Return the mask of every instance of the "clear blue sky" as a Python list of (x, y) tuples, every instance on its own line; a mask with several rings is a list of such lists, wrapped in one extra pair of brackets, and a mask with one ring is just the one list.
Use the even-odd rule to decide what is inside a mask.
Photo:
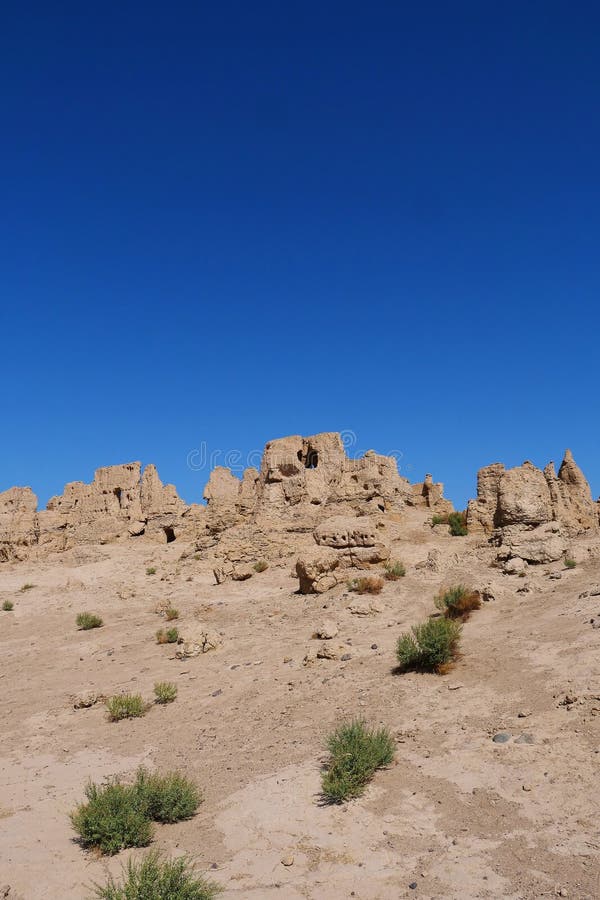
[(598, 495), (600, 491), (598, 342), (600, 282), (600, 7), (594, 2), (307, 2), (109, 3), (5, 4), (0, 32), (1, 193), (0, 244), (2, 419), (0, 488), (29, 483), (44, 503), (69, 480), (90, 480), (96, 467), (135, 459), (154, 463), (188, 501), (199, 500), (208, 473), (198, 455), (191, 469), (187, 455), (204, 444), (208, 454), (238, 450), (243, 458), (275, 436), (343, 429), (356, 433), (355, 449), (401, 453), (400, 470), (414, 481), (431, 471), (459, 507), (474, 493), (476, 469), (493, 461), (546, 463), (570, 446)]

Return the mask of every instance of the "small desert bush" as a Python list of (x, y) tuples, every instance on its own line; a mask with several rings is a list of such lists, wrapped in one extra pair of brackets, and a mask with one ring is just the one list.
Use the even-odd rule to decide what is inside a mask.
[(159, 629), (156, 633), (156, 640), (158, 644), (176, 643), (179, 638), (179, 633), (177, 628), (174, 627), (169, 629)]
[(348, 586), (350, 590), (362, 594), (379, 594), (383, 588), (384, 582), (380, 576), (364, 576), (352, 580)]
[(5, 611), (12, 611), (14, 608), (14, 604), (13, 602), (9, 600), (5, 600), (2, 604), (2, 610)]
[(329, 803), (339, 803), (361, 794), (377, 769), (390, 764), (393, 759), (395, 751), (393, 738), (386, 728), (370, 729), (360, 719), (342, 724), (331, 733), (327, 740), (327, 746), (330, 756), (326, 767), (322, 774), (322, 794)]
[(20, 589), (20, 592), (25, 592), (34, 588), (36, 584), (30, 583), (24, 583)]
[(469, 618), (471, 611), (481, 608), (481, 598), (479, 592), (470, 589), (460, 583), (459, 585), (442, 592), (436, 597), (434, 601), (436, 608), (443, 612), (446, 617), (455, 619), (459, 618), (465, 621)]
[(100, 627), (104, 624), (102, 618), (92, 613), (84, 612), (78, 614), (76, 618), (76, 624), (79, 630), (88, 630)]
[(106, 701), (109, 721), (118, 721), (127, 718), (143, 717), (147, 711), (147, 706), (140, 694), (124, 694), (111, 697)]
[(79, 805), (71, 814), (71, 822), (83, 846), (87, 848), (92, 847), (107, 855), (113, 855), (126, 848), (147, 846), (151, 842), (153, 830), (151, 822), (141, 797), (134, 786), (124, 785), (116, 780), (101, 786), (90, 782), (85, 789), (86, 802)]
[(165, 617), (167, 621), (171, 621), (175, 620), (179, 618), (179, 612), (176, 608), (172, 607), (168, 607), (165, 611)]
[(448, 515), (433, 514), (432, 519), (432, 526), (436, 526), (444, 524), (448, 524)]
[(406, 571), (404, 564), (400, 561), (391, 561), (385, 564), (385, 579), (394, 581), (406, 575)]
[(450, 533), (453, 536), (465, 536), (469, 533), (466, 524), (466, 512), (462, 511), (460, 512), (453, 512), (448, 515), (447, 519), (449, 527)]
[(566, 558), (564, 561), (565, 566), (567, 569), (571, 569), (575, 568), (577, 564), (575, 560), (572, 558)]
[(267, 560), (260, 560), (254, 564), (253, 568), (255, 572), (260, 573), (266, 571), (269, 567)]
[(167, 704), (173, 702), (177, 696), (177, 687), (174, 683), (168, 682), (157, 682), (154, 686), (155, 702), (158, 704)]
[(164, 776), (149, 774), (145, 769), (139, 769), (134, 784), (125, 785), (116, 780), (100, 786), (90, 782), (85, 789), (87, 802), (80, 805), (71, 815), (71, 822), (83, 846), (96, 848), (105, 854), (112, 855), (125, 848), (147, 846), (153, 837), (152, 821), (174, 822), (189, 818), (193, 815), (202, 799), (200, 791), (193, 782), (178, 773), (171, 773)]
[(411, 631), (402, 635), (397, 642), (396, 653), (400, 670), (404, 671), (410, 669), (422, 671), (433, 671), (441, 674), (448, 671), (458, 654), (458, 645), (461, 633), (461, 626), (457, 621), (447, 618), (433, 618), (413, 627)]
[(150, 567), (146, 568), (146, 575), (150, 576), (156, 574), (156, 567)]
[(195, 784), (186, 777), (177, 772), (173, 772), (163, 776), (149, 773), (143, 769), (139, 769), (134, 787), (142, 797), (148, 817), (154, 821), (166, 823), (171, 823), (191, 818), (195, 812), (202, 799), (201, 793)]
[(180, 857), (174, 860), (164, 860), (158, 852), (150, 852), (139, 862), (130, 859), (123, 871), (123, 881), (119, 884), (110, 877), (105, 887), (95, 885), (95, 896), (101, 900), (213, 900), (224, 888), (196, 874), (193, 862), (186, 857)]

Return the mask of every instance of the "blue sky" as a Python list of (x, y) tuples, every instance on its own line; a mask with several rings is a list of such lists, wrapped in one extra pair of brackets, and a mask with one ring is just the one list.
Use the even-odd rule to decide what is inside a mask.
[(136, 459), (154, 463), (188, 501), (199, 500), (209, 472), (194, 449), (221, 463), (232, 450), (243, 460), (275, 436), (343, 429), (356, 435), (353, 449), (398, 453), (401, 472), (415, 482), (431, 471), (459, 507), (474, 493), (476, 470), (489, 462), (557, 461), (569, 445), (598, 495), (600, 488), (598, 373), (600, 186), (600, 7), (592, 2), (264, 3), (28, 3), (3, 7), (0, 35), (1, 192), (0, 243), (1, 368), (3, 393), (0, 488), (29, 483), (44, 502), (71, 480), (90, 480), (96, 467)]

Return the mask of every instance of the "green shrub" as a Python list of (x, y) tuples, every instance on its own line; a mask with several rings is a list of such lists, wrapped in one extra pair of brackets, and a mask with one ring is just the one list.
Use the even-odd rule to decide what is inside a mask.
[(322, 775), (322, 794), (329, 803), (338, 803), (361, 794), (377, 769), (390, 764), (393, 759), (395, 751), (394, 740), (386, 728), (370, 729), (361, 721), (355, 720), (337, 727), (327, 740), (327, 746), (330, 756), (328, 763)]
[(412, 628), (411, 632), (403, 634), (397, 642), (396, 653), (400, 669), (404, 671), (411, 669), (425, 671), (434, 671), (442, 674), (449, 670), (453, 662), (457, 657), (457, 649), (461, 633), (461, 625), (453, 619), (447, 618), (432, 618)]
[(111, 697), (106, 702), (109, 721), (119, 721), (126, 718), (132, 718), (144, 716), (148, 708), (140, 694), (123, 694)]
[(110, 877), (107, 885), (103, 887), (95, 885), (95, 896), (101, 900), (212, 900), (224, 889), (215, 883), (195, 874), (194, 865), (187, 857), (180, 857), (174, 860), (164, 860), (158, 852), (150, 852), (139, 862), (130, 859), (123, 871), (123, 881), (119, 885)]
[(446, 515), (434, 514), (432, 517), (432, 526), (436, 526), (444, 524), (448, 524), (448, 516)]
[(175, 607), (170, 607), (165, 610), (165, 617), (167, 621), (171, 621), (175, 620), (179, 618), (179, 612)]
[(462, 511), (463, 512), (453, 512), (448, 515), (447, 519), (449, 526), (450, 534), (453, 536), (465, 536), (469, 533), (466, 524), (466, 512)]
[(564, 561), (565, 566), (567, 569), (571, 569), (575, 568), (577, 564), (575, 560), (572, 558), (566, 558)]
[(151, 576), (151, 575), (155, 575), (157, 570), (156, 567), (150, 567), (146, 568), (146, 575)]
[(102, 786), (89, 783), (85, 790), (87, 802), (80, 805), (71, 815), (71, 822), (83, 846), (97, 848), (103, 853), (112, 855), (127, 847), (147, 846), (152, 838), (152, 820), (162, 822), (174, 822), (189, 818), (194, 814), (202, 798), (197, 786), (179, 773), (171, 773), (164, 776), (150, 774), (142, 768), (137, 771), (135, 783), (125, 786), (116, 779)]
[(140, 769), (137, 774), (135, 788), (143, 799), (145, 809), (149, 818), (157, 822), (172, 823), (192, 817), (202, 799), (201, 793), (195, 784), (184, 776), (176, 772), (170, 773), (164, 776), (148, 773), (145, 769)]
[(268, 562), (264, 560), (260, 560), (253, 565), (254, 572), (261, 573), (267, 570), (269, 566)]
[(384, 582), (380, 576), (364, 576), (351, 580), (348, 584), (349, 590), (361, 594), (379, 594), (383, 588)]
[(439, 594), (434, 601), (436, 608), (443, 612), (447, 618), (459, 618), (465, 621), (469, 618), (471, 611), (481, 608), (481, 598), (478, 591), (474, 591), (461, 584), (449, 589)]
[(104, 624), (102, 618), (94, 614), (87, 612), (77, 614), (76, 623), (79, 630), (88, 630), (100, 627)]
[(385, 579), (394, 581), (406, 575), (406, 571), (404, 564), (400, 561), (391, 561), (385, 564)]
[(164, 629), (159, 629), (156, 633), (156, 640), (158, 644), (176, 643), (179, 639), (179, 633), (177, 628), (174, 627), (166, 630)]
[(82, 846), (96, 848), (106, 855), (113, 855), (126, 848), (147, 846), (152, 838), (153, 828), (142, 799), (132, 786), (124, 785), (115, 780), (105, 785), (99, 786), (90, 782), (85, 789), (87, 802), (80, 805), (71, 814), (71, 822), (80, 839)]
[(24, 583), (20, 589), (20, 592), (25, 592), (34, 588), (36, 584), (30, 583)]
[(5, 600), (2, 604), (2, 610), (5, 611), (12, 611), (14, 608), (14, 604), (13, 602), (9, 600)]
[(173, 702), (177, 696), (177, 686), (170, 682), (159, 682), (154, 684), (155, 702), (158, 704), (167, 704)]

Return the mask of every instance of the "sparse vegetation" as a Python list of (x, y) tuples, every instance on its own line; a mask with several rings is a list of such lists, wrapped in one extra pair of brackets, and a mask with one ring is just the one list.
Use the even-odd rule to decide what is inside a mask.
[(176, 684), (169, 682), (157, 682), (154, 686), (155, 702), (162, 705), (170, 703), (176, 699), (178, 691)]
[[(85, 789), (87, 802), (80, 805), (71, 815), (71, 821), (83, 847), (93, 847), (108, 855), (113, 855), (124, 848), (147, 846), (152, 838), (152, 821), (173, 822), (192, 817), (202, 799), (200, 792), (193, 782), (178, 773), (171, 773), (164, 776), (149, 774), (145, 769), (139, 769), (134, 784), (124, 785), (116, 780), (100, 786), (90, 782)], [(153, 894), (142, 896), (151, 898)]]
[(575, 568), (577, 564), (575, 559), (571, 558), (565, 558), (564, 562), (565, 566), (567, 569), (571, 569)]
[(2, 610), (5, 611), (12, 611), (14, 608), (14, 604), (13, 602), (9, 600), (5, 600), (2, 604)]
[(412, 628), (410, 632), (403, 634), (397, 642), (396, 653), (400, 670), (405, 671), (411, 669), (421, 671), (432, 671), (442, 675), (449, 670), (458, 655), (458, 648), (462, 627), (456, 620), (449, 618), (432, 618)]
[(404, 564), (400, 561), (391, 561), (385, 564), (385, 579), (393, 581), (397, 580), (406, 575), (406, 570)]
[(469, 533), (466, 524), (466, 511), (456, 511), (445, 515), (438, 514), (432, 515), (432, 525), (435, 526), (444, 524), (449, 526), (449, 531), (452, 536), (465, 536)]
[(174, 627), (169, 629), (159, 629), (156, 633), (156, 640), (158, 644), (176, 643), (179, 639), (179, 633), (177, 628)]
[(147, 567), (146, 570), (146, 575), (148, 576), (155, 575), (157, 570), (156, 567)]
[(28, 591), (34, 588), (36, 584), (30, 583), (24, 583), (20, 589), (20, 592), (23, 593)]
[(379, 576), (364, 576), (352, 580), (348, 584), (349, 590), (360, 594), (379, 594), (383, 588), (384, 584), (384, 580)]
[(465, 621), (468, 619), (472, 611), (481, 608), (481, 598), (479, 592), (470, 589), (462, 584), (456, 586), (440, 593), (434, 600), (435, 605), (447, 618), (458, 619)]
[(393, 759), (395, 751), (394, 739), (386, 728), (370, 729), (361, 720), (354, 720), (350, 722), (342, 724), (331, 733), (327, 740), (327, 746), (330, 756), (327, 766), (322, 775), (322, 794), (329, 803), (339, 803), (361, 794), (377, 769), (390, 764)]
[(253, 566), (254, 572), (261, 573), (265, 571), (269, 568), (269, 563), (265, 560), (258, 560)]
[(175, 620), (179, 618), (179, 612), (176, 608), (172, 607), (168, 607), (165, 611), (165, 617), (167, 621), (171, 621)]
[(466, 522), (466, 512), (464, 511), (450, 513), (448, 516), (448, 523), (451, 536), (466, 536), (468, 533)]
[(142, 717), (147, 711), (147, 706), (140, 694), (123, 694), (110, 697), (106, 702), (109, 720), (113, 722), (128, 718)]
[(87, 612), (83, 612), (78, 614), (76, 618), (76, 624), (79, 630), (88, 630), (100, 627), (104, 624), (102, 618), (95, 614)]
[(186, 857), (180, 857), (174, 860), (163, 859), (159, 852), (150, 852), (139, 862), (130, 859), (123, 871), (123, 880), (119, 885), (111, 876), (105, 887), (95, 885), (95, 896), (101, 900), (212, 900), (224, 889), (214, 882), (196, 874), (193, 862)]

